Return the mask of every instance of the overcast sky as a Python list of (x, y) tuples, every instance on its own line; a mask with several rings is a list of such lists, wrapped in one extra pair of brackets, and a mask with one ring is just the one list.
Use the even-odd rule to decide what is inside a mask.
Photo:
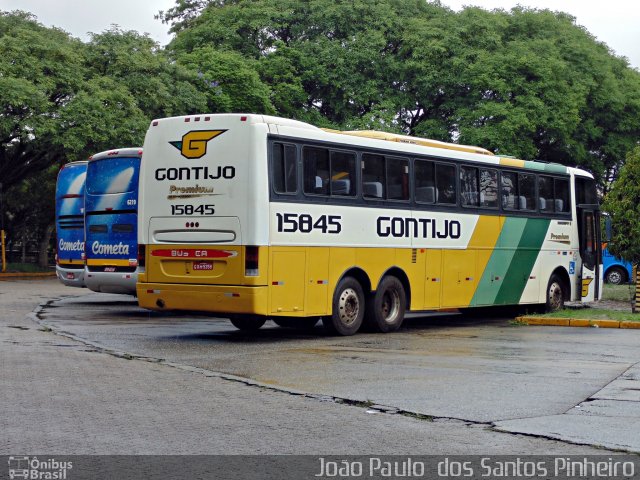
[[(60, 27), (75, 36), (87, 40), (87, 32), (101, 33), (112, 24), (118, 24), (122, 29), (149, 33), (151, 37), (163, 45), (169, 41), (170, 37), (167, 33), (167, 27), (153, 17), (160, 10), (166, 10), (175, 4), (175, 0), (0, 0), (0, 10), (10, 10), (19, 9), (28, 11), (36, 15), (39, 21), (45, 25)], [(487, 9), (502, 8), (507, 10), (518, 4), (529, 7), (564, 11), (576, 17), (578, 24), (583, 26), (600, 41), (604, 42), (618, 55), (627, 57), (634, 68), (640, 68), (640, 0), (442, 0), (443, 4), (457, 10), (466, 5), (476, 5)]]

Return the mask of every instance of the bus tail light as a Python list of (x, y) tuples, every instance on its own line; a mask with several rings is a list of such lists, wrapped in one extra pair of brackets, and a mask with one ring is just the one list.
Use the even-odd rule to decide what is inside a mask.
[(247, 246), (245, 250), (245, 276), (259, 276), (259, 271), (258, 267), (259, 259), (259, 247), (255, 246)]
[(137, 258), (139, 267), (145, 267), (145, 245), (139, 243), (138, 248), (138, 256)]

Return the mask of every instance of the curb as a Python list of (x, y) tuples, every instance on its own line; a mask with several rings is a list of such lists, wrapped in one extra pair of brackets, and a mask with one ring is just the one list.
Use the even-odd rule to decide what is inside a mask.
[(17, 272), (15, 273), (0, 273), (0, 280), (12, 278), (33, 278), (52, 277), (56, 277), (56, 272), (40, 272), (36, 273), (22, 272)]
[(551, 326), (574, 327), (616, 328), (627, 329), (640, 329), (640, 321), (621, 321), (601, 319), (574, 319), (562, 318), (540, 317), (527, 317), (521, 316), (516, 318), (517, 321), (528, 325), (539, 326)]

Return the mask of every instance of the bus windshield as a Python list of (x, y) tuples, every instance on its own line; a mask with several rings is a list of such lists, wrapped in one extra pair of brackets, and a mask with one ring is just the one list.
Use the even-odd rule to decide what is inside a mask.
[(128, 193), (137, 190), (139, 158), (131, 157), (115, 157), (90, 162), (88, 169), (88, 174), (91, 178), (91, 182), (87, 184), (87, 192), (92, 195), (115, 194)]

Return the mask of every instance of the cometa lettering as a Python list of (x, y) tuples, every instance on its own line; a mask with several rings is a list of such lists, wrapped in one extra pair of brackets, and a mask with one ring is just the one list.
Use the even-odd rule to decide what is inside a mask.
[(84, 251), (84, 242), (79, 240), (74, 241), (76, 242), (71, 242), (60, 239), (58, 249), (59, 247), (59, 251)]
[(93, 254), (98, 255), (129, 255), (129, 245), (121, 242), (117, 244), (101, 244), (98, 240), (92, 243), (91, 249)]
[(390, 217), (382, 216), (377, 218), (377, 234), (381, 237), (394, 237), (398, 238), (402, 237), (419, 238), (444, 239), (458, 239), (461, 235), (461, 225), (459, 221), (453, 220), (447, 220), (439, 221), (435, 219), (427, 218), (418, 218)]
[(155, 172), (155, 179), (159, 181), (163, 181), (167, 180), (171, 181), (180, 180), (204, 180), (211, 179), (213, 180), (222, 178), (225, 179), (231, 179), (235, 177), (235, 167), (231, 166), (227, 166), (223, 167), (219, 166), (211, 170), (206, 166), (198, 166), (194, 167), (166, 168), (158, 168)]

